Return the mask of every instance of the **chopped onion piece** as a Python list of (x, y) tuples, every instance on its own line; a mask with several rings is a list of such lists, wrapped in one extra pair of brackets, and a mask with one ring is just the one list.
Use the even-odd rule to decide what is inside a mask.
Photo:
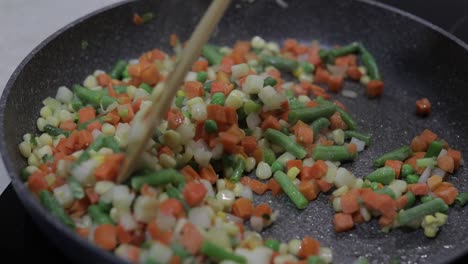
[(419, 183), (423, 183), (427, 182), (428, 178), (432, 175), (431, 174), (432, 169), (428, 167), (426, 167), (426, 168), (421, 175), (418, 181)]
[(357, 93), (354, 91), (345, 89), (343, 90), (342, 91), (342, 95), (349, 98), (355, 98), (357, 97)]
[(365, 142), (358, 139), (354, 137), (352, 137), (350, 143), (352, 143), (356, 145), (358, 153), (359, 152), (360, 152), (364, 150), (365, 146)]

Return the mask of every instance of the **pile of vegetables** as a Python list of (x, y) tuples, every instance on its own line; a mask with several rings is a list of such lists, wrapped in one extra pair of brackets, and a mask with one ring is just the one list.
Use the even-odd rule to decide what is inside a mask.
[(383, 230), (406, 226), (424, 229), (426, 235), (432, 238), (446, 221), (448, 206), (456, 203), (462, 206), (468, 201), (468, 193), (459, 193), (454, 185), (446, 181), (446, 175), (454, 173), (463, 163), (460, 152), (449, 147), (448, 143), (429, 130), (425, 130), (407, 145), (378, 157), (374, 163), (376, 170), (365, 177), (358, 177), (340, 164), (352, 161), (372, 143), (371, 136), (360, 130), (358, 124), (342, 103), (332, 99), (331, 94), (340, 92), (352, 98), (358, 94), (343, 89), (344, 79), (362, 82), (370, 99), (383, 93), (381, 75), (373, 57), (362, 44), (357, 43), (325, 50), (317, 43), (303, 45), (292, 39), (285, 40), (281, 48), (276, 42), (268, 42), (257, 36), (250, 41), (237, 41), (233, 47), (207, 45), (187, 76), (162, 124), (157, 128), (130, 180), (120, 185), (115, 181), (129, 141), (131, 125), (136, 116), (143, 115), (151, 103), (150, 96), (164, 88), (164, 80), (173, 68), (183, 45), (175, 36), (170, 36), (175, 56), (156, 49), (145, 53), (137, 60), (119, 60), (109, 72), (97, 70), (71, 89), (64, 86), (58, 88), (56, 96), (45, 98), (37, 123), (39, 134), (25, 134), (18, 148), (28, 162), (21, 174), (28, 188), (53, 215), (83, 238), (134, 263), (332, 263), (332, 250), (310, 236), (288, 241), (262, 238), (261, 231), (273, 224), (281, 215), (280, 210), (265, 203), (256, 203), (254, 197), (269, 192), (275, 195), (287, 195), (298, 210), (305, 210), (320, 193), (331, 196), (336, 213), (332, 221), (337, 232), (349, 231), (356, 225), (378, 217)]

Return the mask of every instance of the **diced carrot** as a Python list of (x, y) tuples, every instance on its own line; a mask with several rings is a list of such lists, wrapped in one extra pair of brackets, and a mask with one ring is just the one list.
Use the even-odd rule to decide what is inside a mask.
[(118, 115), (117, 110), (114, 110), (110, 112), (105, 116), (106, 118), (106, 122), (113, 125), (117, 125), (118, 124), (120, 120), (120, 116)]
[(385, 227), (391, 225), (395, 219), (395, 216), (390, 216), (382, 215), (379, 219), (379, 224), (381, 227)]
[(198, 183), (194, 181), (191, 181), (186, 184), (183, 190), (183, 196), (184, 198), (190, 206), (194, 206), (200, 204), (203, 200), (207, 192), (206, 188), (202, 183)]
[(413, 152), (422, 152), (427, 150), (428, 144), (419, 136), (415, 136), (412, 140), (410, 144), (410, 146)]
[(132, 18), (132, 22), (133, 24), (138, 26), (143, 24), (144, 22), (142, 18), (139, 14), (135, 13), (134, 13)]
[(61, 122), (59, 128), (60, 128), (67, 131), (72, 131), (77, 129), (77, 124), (74, 122), (70, 120), (66, 120), (66, 121)]
[(143, 196), (154, 197), (156, 197), (158, 193), (156, 189), (148, 184), (146, 183), (144, 183), (141, 188), (140, 190), (140, 194)]
[(209, 163), (208, 167), (202, 167), (200, 171), (200, 177), (208, 181), (212, 184), (216, 183), (218, 176), (215, 171), (213, 167)]
[(339, 76), (330, 76), (327, 81), (327, 83), (329, 91), (334, 92), (336, 93), (341, 91), (343, 87), (343, 77)]
[(232, 152), (232, 151), (236, 145), (240, 143), (241, 139), (237, 136), (230, 133), (224, 132), (220, 132), (219, 135), (220, 142), (223, 146), (225, 151), (233, 153)]
[(100, 121), (96, 120), (96, 121), (89, 123), (86, 127), (86, 129), (90, 132), (92, 132), (94, 130), (99, 130), (99, 132), (102, 128), (102, 123)]
[(211, 84), (210, 93), (213, 94), (218, 92), (225, 93), (223, 94), (227, 95), (227, 91), (226, 89), (227, 85), (225, 83), (217, 81), (213, 81)]
[(321, 179), (327, 173), (328, 169), (328, 165), (322, 160), (318, 160), (310, 167), (303, 167), (300, 174), (300, 179), (302, 180), (317, 179)]
[(48, 185), (44, 177), (45, 177), (44, 173), (40, 171), (35, 171), (29, 176), (28, 181), (28, 188), (34, 193), (38, 193), (42, 190), (46, 190), (48, 189)]
[(340, 113), (338, 112), (336, 112), (329, 118), (330, 122), (330, 127), (332, 130), (339, 129), (346, 130), (348, 127), (346, 123), (343, 120)]
[(420, 115), (421, 116), (426, 116), (430, 114), (431, 108), (431, 104), (428, 98), (425, 97), (418, 100), (417, 99), (415, 103), (416, 105), (416, 114)]
[(329, 78), (330, 78), (330, 73), (329, 75), (328, 71), (321, 67), (318, 67), (315, 74), (315, 78), (314, 79), (315, 83), (327, 83)]
[(174, 157), (174, 153), (171, 148), (170, 148), (167, 146), (160, 146), (162, 147), (158, 148), (157, 153), (158, 151), (158, 158), (161, 154), (165, 154), (168, 155), (172, 157)]
[(318, 179), (320, 180), (317, 180), (317, 183), (321, 192), (325, 192), (324, 193), (329, 191), (334, 185), (333, 184), (326, 181), (322, 179)]
[(159, 80), (160, 76), (159, 72), (154, 63), (144, 63), (140, 62), (140, 75), (139, 77), (141, 78), (142, 82), (146, 83), (151, 86), (155, 85)]
[(203, 59), (201, 60), (197, 60), (192, 67), (192, 71), (196, 72), (205, 71), (207, 70), (208, 66), (208, 61)]
[(318, 106), (318, 103), (315, 101), (310, 101), (306, 103), (306, 107), (311, 108)]
[(75, 230), (76, 233), (81, 237), (87, 240), (89, 235), (89, 227), (76, 227)]
[(335, 58), (335, 65), (340, 66), (346, 67), (349, 66), (356, 66), (357, 63), (357, 59), (356, 55), (352, 54), (347, 55), (343, 56), (342, 56)]
[(78, 149), (83, 149), (88, 147), (93, 141), (94, 140), (92, 134), (87, 130), (82, 130), (77, 133), (78, 137), (78, 140), (77, 145)]
[(340, 213), (336, 213), (334, 216), (333, 221), (335, 229), (336, 232), (341, 233), (339, 232), (344, 232), (350, 230), (354, 227), (354, 223), (351, 215), (350, 214)]
[(455, 200), (458, 194), (458, 190), (450, 183), (446, 182), (442, 182), (433, 192), (436, 196), (442, 199), (448, 205), (452, 205)]
[(270, 217), (272, 213), (272, 209), (271, 208), (268, 204), (264, 203), (261, 203), (255, 207), (253, 212), (252, 215), (255, 216), (263, 218), (264, 222), (263, 220), (264, 223), (268, 222), (269, 219), (270, 221)]
[(110, 181), (114, 181), (116, 179), (119, 169), (120, 165), (124, 158), (124, 155), (120, 153), (116, 153), (118, 154), (113, 154), (106, 156), (104, 161), (95, 171), (95, 176), (98, 181), (106, 180)]
[(78, 113), (79, 121), (80, 124), (96, 118), (96, 113), (94, 108), (92, 107), (84, 107), (80, 109)]
[(200, 175), (189, 165), (187, 165), (183, 167), (180, 172), (184, 175), (186, 179), (190, 179), (190, 181), (194, 180), (195, 179), (199, 179), (200, 177)]
[(104, 87), (108, 86), (111, 82), (112, 79), (111, 78), (108, 74), (102, 73), (96, 77), (97, 82), (99, 86)]
[(316, 199), (320, 191), (317, 182), (313, 179), (310, 180), (302, 181), (301, 180), (298, 186), (299, 191), (306, 197), (308, 201), (311, 201)]
[(114, 225), (110, 224), (103, 224), (98, 226), (97, 226), (95, 230), (94, 231), (94, 242), (97, 246), (102, 248), (106, 250), (113, 250), (117, 245), (117, 229)]
[(351, 215), (354, 223), (359, 224), (364, 223), (365, 221), (364, 217), (362, 215), (359, 210), (357, 211), (352, 214)]
[(384, 87), (384, 83), (382, 81), (378, 80), (371, 80), (366, 86), (366, 92), (367, 96), (372, 98), (381, 96), (383, 92)]
[(173, 236), (173, 232), (172, 230), (168, 230), (166, 231), (161, 233), (161, 234), (158, 240), (163, 244), (165, 245), (169, 245), (172, 240)]
[(203, 236), (194, 224), (187, 222), (182, 228), (180, 242), (184, 248), (188, 251), (193, 254), (195, 254), (199, 251), (202, 246), (204, 240)]
[(307, 258), (308, 256), (317, 255), (319, 254), (320, 246), (320, 245), (319, 241), (307, 236), (305, 236), (302, 241), (301, 244), (300, 249), (298, 253), (298, 257), (303, 258)]
[(253, 153), (252, 155), (255, 159), (257, 164), (258, 163), (260, 163), (258, 162), (263, 161), (263, 150), (261, 148), (257, 148)]
[(171, 109), (167, 114), (168, 127), (173, 130), (177, 129), (178, 127), (179, 126), (184, 123), (185, 117), (179, 110), (175, 109)]
[(171, 47), (174, 47), (180, 42), (178, 36), (175, 34), (170, 34), (169, 39), (169, 43)]
[(362, 76), (362, 73), (357, 66), (351, 66), (350, 68), (349, 66), (346, 72), (346, 73), (352, 80), (359, 81)]
[(297, 160), (298, 159), (294, 160), (289, 160), (286, 162), (286, 166), (287, 170), (292, 169), (290, 168), (295, 167), (299, 169), (300, 170), (302, 170), (303, 167), (302, 160)]
[(241, 129), (239, 127), (237, 124), (234, 124), (228, 128), (225, 132), (234, 135), (242, 140), (245, 136), (245, 132)]
[(449, 148), (447, 151), (447, 155), (451, 156), (453, 158), (454, 162), (454, 169), (456, 170), (460, 167), (461, 157), (461, 152), (457, 150), (451, 149)]
[(366, 188), (361, 189), (361, 197), (365, 205), (368, 209), (375, 210), (379, 212), (383, 215), (390, 217), (395, 217), (396, 213), (397, 206), (395, 200), (389, 196), (384, 194), (380, 194), (376, 193), (370, 189)]
[(148, 233), (152, 239), (156, 240), (160, 237), (161, 233), (161, 231), (157, 224), (155, 220), (148, 222), (146, 229), (148, 232)]
[(268, 188), (267, 184), (261, 182), (255, 179), (248, 177), (242, 177), (240, 181), (243, 185), (247, 186), (255, 193), (260, 195), (266, 192)]
[(422, 133), (419, 135), (422, 139), (423, 140), (428, 144), (429, 144), (433, 141), (437, 139), (438, 137), (435, 133), (428, 129), (424, 129)]
[(403, 162), (399, 160), (386, 160), (385, 162), (385, 166), (390, 167), (395, 171), (396, 177), (397, 178), (399, 178), (400, 173)]
[(270, 178), (270, 179), (267, 184), (268, 189), (271, 190), (272, 194), (274, 195), (278, 195), (282, 193), (283, 191), (281, 187), (274, 178)]
[(181, 257), (176, 255), (173, 255), (170, 259), (169, 264), (181, 264), (182, 262)]
[(418, 165), (417, 167), (416, 161), (421, 158), (424, 157), (425, 153), (426, 152), (414, 152), (411, 157), (405, 160), (404, 163), (404, 164), (408, 164), (412, 166), (414, 170), (418, 171)]
[(118, 224), (116, 228), (117, 238), (119, 244), (127, 244), (131, 242), (132, 238), (132, 237), (129, 231), (125, 230), (125, 229), (122, 225)]
[(432, 175), (432, 176), (428, 178), (427, 183), (429, 187), (430, 190), (433, 191), (442, 184), (443, 181), (443, 177), (438, 175)]
[(234, 60), (232, 58), (228, 57), (224, 57), (221, 61), (221, 62), (219, 70), (226, 73), (231, 73), (231, 68), (234, 64)]
[(313, 129), (302, 121), (298, 121), (292, 128), (292, 132), (293, 131), (296, 138), (297, 142), (304, 144), (312, 144), (314, 136)]
[(253, 204), (251, 200), (246, 198), (241, 197), (237, 199), (233, 202), (232, 208), (232, 212), (234, 215), (239, 217), (245, 220), (249, 219), (253, 212), (254, 208)]
[(438, 158), (437, 161), (437, 166), (444, 171), (449, 173), (453, 173), (455, 167), (455, 163), (453, 158), (449, 155), (445, 155), (443, 156)]
[(168, 215), (172, 215), (176, 217), (179, 217), (184, 215), (184, 211), (182, 203), (178, 200), (174, 198), (170, 198), (165, 200), (159, 204), (159, 208), (160, 212), (161, 212)]
[(197, 81), (186, 81), (184, 85), (185, 97), (186, 95), (187, 99), (191, 99), (197, 97), (202, 97), (204, 93), (203, 85), (201, 82)]
[(99, 195), (95, 192), (94, 188), (90, 187), (88, 187), (84, 189), (86, 197), (91, 204), (95, 204), (98, 203), (99, 199)]
[(132, 263), (138, 263), (138, 262), (140, 258), (140, 248), (137, 246), (131, 245), (127, 245), (126, 258), (128, 260)]
[(226, 119), (226, 123), (231, 124), (237, 124), (238, 120), (238, 118), (236, 110), (232, 107), (226, 106), (228, 107), (224, 107), (224, 111)]
[(396, 203), (398, 211), (399, 210), (405, 208), (405, 207), (408, 202), (408, 196), (406, 195), (401, 195), (400, 197), (396, 199)]
[(249, 155), (253, 153), (257, 147), (257, 139), (253, 136), (245, 136), (242, 140), (241, 144), (244, 149), (245, 153)]
[(409, 192), (411, 192), (415, 195), (427, 195), (429, 192), (429, 187), (426, 183), (420, 182), (422, 183), (408, 184), (407, 188)]
[(355, 189), (353, 189), (344, 194), (340, 199), (341, 201), (341, 205), (343, 213), (350, 214), (359, 211), (360, 207), (358, 201), (359, 196), (359, 192)]
[(264, 131), (269, 128), (275, 129), (276, 130), (280, 130), (281, 128), (281, 126), (277, 118), (272, 115), (270, 115), (262, 122), (261, 127), (263, 131)]
[(133, 119), (135, 114), (133, 110), (133, 108), (131, 104), (124, 104), (118, 106), (118, 112), (121, 119), (121, 122), (128, 123)]

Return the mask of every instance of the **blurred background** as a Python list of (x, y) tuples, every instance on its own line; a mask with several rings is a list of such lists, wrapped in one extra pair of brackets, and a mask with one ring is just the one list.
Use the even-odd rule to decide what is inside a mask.
[[(0, 0), (0, 93), (14, 70), (27, 54), (42, 41), (57, 30), (69, 23), (86, 14), (109, 4), (120, 2), (120, 0), (42, 0), (38, 1), (30, 0)], [(6, 255), (25, 256), (24, 251), (37, 257), (45, 256), (49, 261), (63, 263), (68, 262), (41, 235), (21, 206), (11, 187), (7, 188), (9, 179), (5, 172), (3, 164), (0, 160), (0, 209), (3, 213), (0, 219), (0, 244), (1, 252), (10, 252)], [(378, 2), (390, 5), (424, 19), (449, 32), (468, 43), (468, 0), (375, 0)], [(287, 3), (293, 0), (283, 0)]]

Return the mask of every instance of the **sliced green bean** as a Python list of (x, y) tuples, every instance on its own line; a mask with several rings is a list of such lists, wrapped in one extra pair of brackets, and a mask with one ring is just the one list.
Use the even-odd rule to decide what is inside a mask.
[(46, 190), (43, 190), (39, 192), (39, 198), (42, 205), (54, 216), (62, 223), (69, 227), (74, 229), (75, 225), (73, 221), (68, 215), (53, 195), (52, 193)]
[(448, 207), (443, 200), (439, 198), (434, 198), (436, 199), (421, 204), (406, 210), (399, 213), (397, 217), (398, 223), (403, 226), (411, 223), (411, 222), (420, 220), (423, 216), (434, 214), (438, 212), (444, 212), (448, 210)]
[(389, 196), (393, 199), (396, 199), (396, 196), (392, 189), (388, 188), (390, 187), (384, 186), (386, 187), (375, 189), (377, 190), (374, 190), (375, 193), (388, 195)]
[(362, 133), (357, 131), (351, 130), (345, 130), (344, 132), (345, 138), (349, 139), (354, 137), (355, 138), (362, 141), (367, 145), (365, 146), (370, 146), (371, 144), (371, 136), (367, 134)]
[(219, 50), (221, 49), (217, 46), (209, 44), (207, 44), (203, 46), (202, 51), (202, 55), (207, 59), (211, 66), (212, 65), (216, 65), (220, 64), (223, 57), (223, 56)]
[(418, 159), (416, 160), (416, 164), (418, 168), (424, 168), (428, 167), (433, 169), (437, 162), (434, 156), (430, 158), (424, 158)]
[(139, 88), (144, 89), (147, 93), (152, 94), (153, 88), (149, 85), (145, 83), (141, 83), (139, 86)]
[(107, 136), (101, 134), (101, 135), (96, 138), (88, 147), (80, 156), (75, 162), (73, 165), (74, 166), (75, 166), (89, 159), (90, 157), (90, 152), (93, 151), (97, 151), (103, 147), (105, 143), (105, 140)]
[(105, 202), (101, 200), (99, 200), (97, 204), (100, 208), (101, 212), (106, 213), (104, 214), (109, 214), (111, 209), (112, 209), (113, 205), (112, 202)]
[(362, 45), (360, 45), (361, 59), (363, 63), (367, 70), (367, 73), (372, 80), (381, 80), (381, 76), (376, 62), (375, 59), (371, 53)]
[(434, 199), (434, 197), (430, 195), (427, 195), (423, 196), (420, 198), (422, 203), (425, 203)]
[(366, 176), (366, 179), (370, 181), (376, 182), (388, 185), (389, 184), (395, 179), (396, 174), (392, 167), (382, 167), (375, 170)]
[(185, 249), (181, 244), (177, 243), (174, 243), (170, 246), (175, 255), (180, 257), (180, 258), (184, 259), (193, 255)]
[(405, 206), (405, 209), (407, 209), (413, 206), (416, 200), (416, 196), (411, 192), (408, 192), (404, 194), (407, 196), (407, 202)]
[(348, 44), (348, 45), (332, 49), (328, 51), (327, 51), (326, 55), (321, 55), (323, 56), (327, 58), (327, 59), (330, 63), (334, 63), (334, 59), (337, 57), (339, 57), (351, 54), (358, 53), (360, 49), (360, 44), (355, 42)]
[(184, 183), (185, 180), (183, 175), (176, 170), (172, 169), (165, 169), (156, 171), (140, 176), (134, 176), (131, 180), (131, 184), (132, 188), (139, 191), (145, 183), (151, 186), (155, 186), (155, 187), (163, 185), (170, 183), (177, 185)]
[(427, 158), (433, 157), (437, 157), (443, 148), (444, 147), (444, 143), (443, 142), (439, 140), (434, 140), (436, 141), (431, 142), (428, 148), (424, 157)]
[(419, 179), (419, 176), (416, 174), (409, 174), (411, 175), (407, 175), (407, 178), (406, 176), (405, 181), (409, 184), (418, 183)]
[(272, 77), (268, 76), (268, 77), (264, 79), (264, 85), (263, 83), (264, 88), (266, 86), (271, 86), (273, 87), (278, 83), (276, 79)]
[(281, 171), (285, 168), (284, 167), (280, 162), (276, 161), (274, 161), (271, 166), (271, 170), (273, 174), (274, 173), (277, 171)]
[(456, 198), (455, 201), (456, 204), (461, 207), (465, 206), (468, 202), (468, 192), (461, 192), (463, 193), (459, 193)]
[(281, 171), (276, 171), (274, 174), (274, 178), (288, 196), (292, 201), (298, 209), (304, 209), (308, 206), (308, 201), (304, 196), (285, 173)]
[(127, 87), (123, 85), (117, 85), (113, 87), (116, 93), (119, 94), (126, 93), (127, 89)]
[(279, 243), (281, 242), (275, 239), (267, 239), (265, 242), (265, 246), (270, 248), (274, 250), (274, 251), (278, 251), (281, 243)]
[(300, 120), (306, 123), (310, 123), (319, 118), (328, 118), (333, 115), (336, 111), (337, 107), (333, 104), (325, 104), (323, 105), (319, 105), (315, 107), (311, 108), (299, 109), (289, 111), (288, 118), (289, 123), (294, 124), (298, 121)]
[[(312, 122), (312, 124), (310, 125), (314, 132), (314, 139), (317, 139), (322, 131), (330, 126), (330, 122), (327, 118), (323, 117), (320, 117)], [(346, 133), (345, 131), (345, 135), (346, 137)]]
[(385, 162), (388, 160), (398, 160), (402, 161), (409, 157), (412, 153), (412, 149), (408, 146), (404, 146), (386, 153), (380, 156), (374, 161), (373, 165), (376, 167), (380, 167), (384, 166)]
[(119, 142), (114, 138), (116, 137), (111, 136), (107, 136), (104, 138), (104, 142), (103, 147), (104, 147), (112, 149), (114, 153), (122, 152), (121, 151), (120, 145)]
[(230, 180), (234, 182), (238, 182), (243, 175), (245, 167), (245, 160), (242, 158), (238, 157), (236, 165), (233, 169), (233, 172), (230, 178)]
[(354, 160), (356, 156), (356, 153), (350, 153), (347, 146), (332, 146), (316, 145), (313, 150), (312, 155), (313, 159), (316, 160), (342, 161), (347, 161)]
[(73, 98), (71, 102), (71, 107), (72, 107), (74, 111), (79, 111), (83, 106), (83, 102), (78, 98)]
[(213, 243), (205, 239), (203, 243), (200, 251), (205, 255), (210, 258), (218, 262), (220, 262), (224, 260), (228, 260), (243, 264), (247, 263), (247, 259), (244, 256), (238, 255), (229, 251), (224, 248)]
[(179, 189), (172, 186), (168, 186), (166, 187), (166, 191), (167, 195), (171, 198), (174, 198), (178, 200), (182, 203), (185, 210), (188, 211), (190, 208), (190, 206), (188, 205), (181, 192)]
[(98, 108), (102, 106), (105, 109), (110, 105), (115, 102), (117, 102), (117, 99), (105, 94), (104, 92), (100, 91), (94, 91), (86, 88), (79, 85), (74, 85), (73, 88), (74, 92), (78, 97), (81, 100), (86, 103), (90, 103), (93, 107)]
[(268, 140), (273, 143), (278, 145), (298, 158), (302, 159), (307, 155), (307, 151), (301, 146), (296, 143), (296, 142), (286, 135), (279, 131), (269, 128), (265, 131), (264, 137)]
[(342, 119), (346, 124), (347, 125), (349, 130), (356, 130), (358, 127), (357, 123), (351, 116), (351, 115), (342, 109), (338, 107), (336, 108), (337, 112), (339, 112)]
[(106, 224), (114, 224), (114, 222), (110, 217), (109, 215), (104, 212), (100, 206), (95, 204), (88, 207), (88, 213), (91, 218), (92, 222), (97, 225)]
[(278, 69), (279, 70), (288, 72), (292, 72), (297, 69), (299, 65), (297, 61), (281, 57), (275, 56), (265, 55), (261, 55), (260, 59), (262, 64), (266, 66), (272, 66)]
[(70, 132), (57, 127), (53, 126), (49, 124), (48, 124), (44, 126), (44, 132), (45, 132), (50, 135), (53, 136), (65, 135), (67, 138), (70, 134)]
[(109, 74), (112, 79), (116, 79), (121, 80), (123, 76), (123, 72), (124, 72), (127, 66), (127, 62), (124, 60), (118, 60), (114, 65)]

